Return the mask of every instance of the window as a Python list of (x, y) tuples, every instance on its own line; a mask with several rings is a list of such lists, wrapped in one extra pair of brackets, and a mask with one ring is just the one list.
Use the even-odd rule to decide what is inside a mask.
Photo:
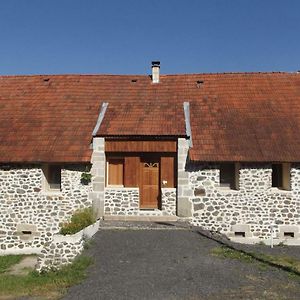
[(252, 234), (250, 229), (250, 225), (246, 224), (236, 224), (231, 226), (231, 235), (232, 237), (241, 238), (247, 238), (252, 237)]
[(107, 186), (123, 186), (124, 184), (123, 177), (124, 179), (124, 159), (122, 158), (108, 158), (107, 161)]
[(278, 226), (279, 232), (278, 236), (280, 240), (281, 239), (291, 239), (296, 238), (297, 240), (300, 236), (300, 233), (297, 225), (280, 225)]
[(272, 167), (272, 187), (276, 187), (277, 188), (286, 190), (290, 190), (291, 186), (290, 181), (291, 181), (290, 170), (290, 164), (286, 163), (282, 164), (273, 164)]
[(37, 226), (32, 224), (17, 224), (16, 229), (16, 235), (20, 237), (21, 240), (26, 241), (30, 241), (34, 239), (34, 237), (35, 237), (40, 235), (38, 231)]
[(220, 165), (220, 187), (222, 187), (232, 189), (238, 189), (239, 185), (239, 168), (238, 164), (230, 163), (225, 163)]
[(44, 168), (44, 176), (45, 180), (44, 185), (44, 190), (47, 191), (60, 191), (61, 189), (61, 166), (57, 165), (49, 165), (45, 167)]

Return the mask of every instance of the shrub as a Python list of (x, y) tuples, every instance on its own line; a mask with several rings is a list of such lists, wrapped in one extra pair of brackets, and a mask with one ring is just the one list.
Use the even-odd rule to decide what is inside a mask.
[(60, 228), (60, 233), (64, 235), (69, 234), (73, 234), (78, 232), (84, 228), (94, 223), (96, 220), (93, 214), (92, 208), (84, 208), (86, 209), (79, 210), (75, 212), (71, 218), (70, 222), (65, 223), (63, 224), (61, 230)]
[(83, 172), (81, 175), (81, 184), (86, 185), (87, 185), (91, 182), (92, 176), (91, 174), (87, 172)]

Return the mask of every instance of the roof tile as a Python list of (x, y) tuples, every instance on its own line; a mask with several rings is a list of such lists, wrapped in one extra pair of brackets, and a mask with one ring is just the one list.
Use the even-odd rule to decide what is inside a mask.
[[(90, 162), (91, 151), (89, 147), (102, 102), (109, 102), (106, 114), (98, 133), (100, 135), (184, 135), (183, 101), (190, 101), (193, 147), (190, 152), (191, 159), (205, 161), (300, 161), (300, 74), (292, 73), (230, 73), (220, 74), (161, 75), (160, 84), (152, 84), (149, 76), (135, 75), (49, 75), (27, 76), (0, 76), (0, 162)], [(203, 81), (201, 85), (197, 84), (198, 80)], [(131, 79), (138, 79), (134, 84)]]

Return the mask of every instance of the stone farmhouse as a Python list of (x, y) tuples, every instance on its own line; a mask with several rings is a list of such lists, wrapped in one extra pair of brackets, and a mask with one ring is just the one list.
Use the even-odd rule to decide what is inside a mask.
[(160, 75), (160, 62), (152, 62), (152, 75), (64, 75), (0, 76), (0, 251), (39, 251), (59, 230), (61, 223), (67, 221), (76, 209), (92, 206), (98, 218), (133, 220), (174, 220), (184, 217), (194, 225), (223, 233), (233, 239), (249, 242), (274, 239), (299, 243), (300, 237), (300, 73), (237, 73)]

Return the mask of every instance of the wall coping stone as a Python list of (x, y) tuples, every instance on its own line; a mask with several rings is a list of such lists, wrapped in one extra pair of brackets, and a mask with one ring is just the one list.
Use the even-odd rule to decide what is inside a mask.
[(53, 243), (59, 243), (63, 242), (74, 243), (79, 242), (82, 238), (86, 237), (90, 238), (99, 230), (100, 219), (93, 224), (87, 227), (76, 233), (71, 235), (67, 235), (57, 234), (53, 235)]

